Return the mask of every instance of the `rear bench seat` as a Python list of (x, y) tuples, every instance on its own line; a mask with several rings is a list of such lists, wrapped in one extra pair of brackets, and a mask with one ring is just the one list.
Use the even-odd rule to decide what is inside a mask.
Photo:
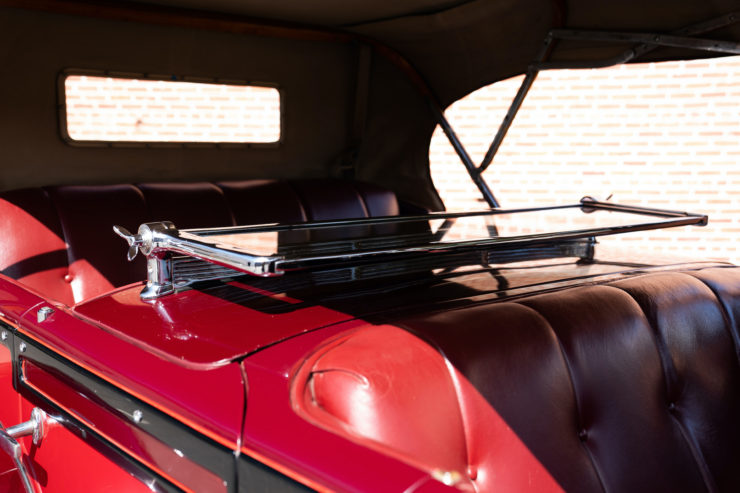
[[(294, 380), (293, 397), (297, 410), (314, 423), (415, 464), (464, 489), (479, 491), (541, 491), (561, 488), (570, 491), (740, 491), (740, 357), (738, 331), (740, 320), (740, 268), (716, 268), (693, 271), (651, 274), (602, 285), (580, 287), (508, 301), (477, 305), (402, 319), (391, 325), (369, 325), (332, 341), (309, 357)], [(398, 214), (400, 205), (392, 193), (364, 184), (329, 181), (246, 181), (223, 183), (68, 186), (0, 193), (0, 270), (55, 299), (70, 304), (144, 278), (144, 263), (127, 264), (123, 241), (111, 232), (112, 223), (134, 230), (142, 222), (169, 219), (181, 228), (277, 221), (286, 222)]]
[(99, 186), (62, 186), (18, 190), (0, 193), (0, 226), (3, 236), (0, 242), (0, 272), (23, 283), (49, 297), (70, 305), (106, 292), (112, 288), (145, 279), (145, 261), (138, 257), (132, 264), (125, 261), (125, 243), (111, 231), (115, 223), (133, 231), (143, 222), (170, 220), (179, 228), (240, 225), (273, 222), (294, 223), (308, 221), (395, 215), (399, 214), (399, 205), (394, 193), (370, 184), (328, 180), (254, 180), (213, 183), (166, 184), (130, 184)]
[(644, 275), (603, 285), (584, 286), (510, 301), (497, 302), (405, 318), (392, 325), (367, 326), (331, 342), (309, 358), (294, 381), (294, 401), (308, 420), (413, 463), (469, 492), (513, 491), (659, 492), (740, 491), (740, 376), (738, 332), (740, 321), (740, 269), (729, 267)]

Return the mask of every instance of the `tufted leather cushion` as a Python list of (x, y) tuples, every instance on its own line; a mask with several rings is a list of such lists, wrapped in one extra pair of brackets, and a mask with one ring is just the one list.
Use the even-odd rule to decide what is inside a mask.
[(179, 228), (184, 229), (208, 226), (216, 227), (231, 226), (235, 224), (232, 212), (222, 190), (217, 186), (211, 183), (173, 183), (171, 184), (138, 184), (137, 188), (143, 193), (148, 210), (148, 217), (153, 221), (170, 220)]
[(66, 242), (69, 265), (67, 277), (75, 301), (89, 298), (118, 286), (134, 282), (141, 278), (136, 274), (145, 270), (143, 259), (137, 258), (132, 266), (125, 262), (112, 261), (113, 255), (121, 251), (121, 239), (112, 234), (102, 234), (116, 224), (120, 225), (134, 232), (142, 222), (146, 222), (148, 215), (146, 203), (140, 190), (132, 185), (111, 185), (92, 187), (65, 186), (49, 188), (48, 192), (57, 211)]
[[(460, 475), (458, 486), (479, 491), (688, 491), (740, 491), (740, 361), (737, 347), (740, 309), (740, 268), (713, 268), (691, 272), (655, 273), (604, 285), (578, 287), (521, 299), (450, 310), (398, 320), (394, 328), (369, 326), (319, 350), (295, 381), (303, 391), (300, 407), (309, 420), (373, 447), (387, 449), (411, 462), (422, 459), (429, 470), (454, 468)], [(400, 344), (393, 343), (392, 329), (416, 335)], [(439, 361), (430, 364), (429, 348), (435, 348)], [(447, 363), (446, 376), (439, 377), (439, 365)], [(435, 453), (418, 454), (417, 448), (432, 448)], [(444, 437), (447, 443), (439, 445), (433, 437)], [(455, 386), (456, 394), (450, 398), (449, 385)], [(447, 411), (453, 402), (459, 413)], [(426, 363), (419, 364), (421, 354), (426, 354)], [(362, 352), (353, 347), (362, 340)], [(462, 452), (464, 463), (456, 462)]]
[(0, 224), (8, 233), (0, 243), (0, 272), (25, 283), (30, 287), (53, 299), (70, 304), (104, 293), (112, 288), (145, 279), (145, 261), (138, 257), (133, 264), (125, 261), (125, 245), (111, 230), (116, 223), (134, 232), (144, 222), (170, 220), (179, 228), (213, 227), (272, 222), (297, 223), (313, 218), (332, 219), (394, 214), (398, 212), (398, 201), (392, 192), (371, 185), (326, 179), (295, 182), (271, 180), (252, 180), (217, 183), (190, 183), (84, 186), (64, 186), (22, 190), (0, 193)]
[(290, 183), (276, 180), (249, 180), (234, 182), (225, 182), (217, 184), (223, 191), (233, 212), (236, 224), (287, 223), (301, 223), (307, 220), (303, 204)]

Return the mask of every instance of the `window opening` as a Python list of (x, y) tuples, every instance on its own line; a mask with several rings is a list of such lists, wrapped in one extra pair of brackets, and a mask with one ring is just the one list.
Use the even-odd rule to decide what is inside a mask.
[(281, 138), (281, 99), (279, 90), (275, 87), (232, 82), (202, 82), (135, 77), (122, 77), (90, 75), (69, 73), (64, 75), (61, 87), (63, 100), (62, 127), (65, 138), (72, 143), (182, 143), (276, 144)]

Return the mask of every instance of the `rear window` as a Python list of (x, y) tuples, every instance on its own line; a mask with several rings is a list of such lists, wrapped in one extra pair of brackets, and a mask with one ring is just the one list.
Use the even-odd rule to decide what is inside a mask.
[(61, 118), (64, 137), (72, 143), (193, 143), (274, 144), (281, 140), (281, 96), (278, 88), (244, 83), (204, 82), (184, 80), (171, 80), (137, 77), (118, 77), (76, 74), (65, 74), (61, 85), (63, 104)]

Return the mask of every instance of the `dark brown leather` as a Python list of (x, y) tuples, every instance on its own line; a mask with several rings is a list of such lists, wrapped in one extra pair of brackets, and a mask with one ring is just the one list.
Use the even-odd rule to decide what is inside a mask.
[[(737, 467), (740, 462), (740, 370), (732, 334), (739, 326), (732, 325), (722, 302), (737, 304), (740, 300), (737, 296), (729, 296), (721, 290), (726, 283), (731, 290), (740, 280), (728, 274), (729, 269), (700, 272), (697, 277), (675, 274), (653, 276), (638, 283), (626, 281), (614, 284), (630, 294), (640, 305), (656, 334), (665, 376), (666, 394), (673, 426), (681, 430), (684, 439), (693, 449), (695, 461), (710, 483), (722, 491), (740, 491), (740, 471)], [(710, 287), (701, 280), (702, 276), (715, 279), (715, 287), (723, 298), (719, 299)]]
[(217, 183), (173, 183), (91, 186), (63, 186), (0, 193), (0, 225), (10, 232), (0, 243), (0, 268), (3, 274), (20, 280), (49, 297), (68, 304), (95, 296), (116, 287), (145, 279), (145, 262), (140, 256), (132, 264), (125, 261), (125, 244), (111, 230), (115, 223), (134, 233), (142, 222), (170, 220), (179, 228), (212, 227), (274, 222), (299, 223), (311, 218), (332, 219), (396, 214), (399, 208), (397, 199), (392, 192), (366, 184), (327, 179), (296, 182), (269, 180), (252, 180)]
[(70, 281), (75, 301), (86, 299), (110, 290), (113, 286), (120, 286), (144, 279), (145, 263), (144, 258), (138, 257), (130, 264), (122, 254), (126, 248), (121, 239), (113, 233), (112, 225), (120, 225), (132, 232), (136, 231), (141, 223), (148, 221), (149, 216), (147, 206), (142, 192), (133, 185), (110, 185), (106, 186), (73, 186), (51, 187), (48, 191), (59, 217), (67, 246)]
[(217, 184), (224, 192), (234, 216), (235, 223), (239, 225), (273, 223), (298, 223), (305, 222), (307, 218), (301, 201), (290, 183), (276, 180), (248, 180), (235, 182), (223, 182)]
[(17, 279), (33, 289), (62, 302), (71, 304), (74, 300), (69, 274), (69, 263), (63, 231), (56, 211), (47, 193), (41, 189), (26, 189), (0, 193), (0, 230), (4, 236), (0, 244), (0, 272), (12, 278)]
[(235, 224), (231, 210), (221, 189), (212, 183), (159, 183), (155, 184), (140, 184), (136, 185), (144, 195), (148, 210), (148, 216), (151, 221), (159, 221), (168, 220), (173, 222), (179, 229), (231, 226)]
[[(340, 219), (369, 217), (367, 207), (362, 197), (351, 183), (322, 180), (299, 180), (291, 183), (300, 198), (309, 221), (318, 221)], [(341, 182), (346, 186), (336, 186)]]
[[(740, 269), (731, 267), (644, 275), (605, 285), (578, 287), (507, 302), (492, 303), (401, 319), (394, 324), (418, 336), (400, 348), (387, 345), (388, 335), (371, 340), (365, 335), (363, 352), (341, 354), (352, 346), (353, 335), (323, 351), (313, 368), (319, 373), (306, 375), (296, 385), (309, 385), (312, 398), (301, 403), (310, 419), (369, 446), (392, 447), (397, 454), (414, 463), (414, 444), (387, 440), (394, 413), (405, 417), (410, 398), (418, 418), (413, 435), (399, 428), (399, 436), (433, 446), (426, 435), (434, 435), (441, 426), (460, 431), (455, 413), (450, 413), (449, 423), (440, 425), (439, 416), (425, 409), (447, 409), (448, 384), (455, 383), (467, 456), (459, 484), (474, 484), (477, 491), (531, 491), (550, 489), (545, 483), (533, 488), (533, 479), (548, 473), (565, 491), (725, 491), (740, 491), (740, 353), (737, 346), (740, 315)], [(431, 345), (449, 362), (447, 378), (441, 378), (423, 365), (380, 366), (370, 355), (392, 355), (402, 361), (413, 361)], [(355, 423), (352, 415), (342, 411), (340, 424), (330, 418), (336, 409), (350, 409), (350, 404), (337, 402), (355, 394), (347, 379), (332, 381), (343, 375), (353, 375), (355, 384), (362, 387), (362, 401), (354, 404), (363, 423)], [(413, 400), (406, 391), (394, 398), (396, 382), (403, 382), (409, 376), (426, 388), (416, 390)], [(444, 467), (452, 460), (443, 454), (423, 456), (430, 471)], [(506, 435), (507, 430), (512, 430), (535, 459), (531, 460)], [(453, 437), (448, 445), (435, 443), (443, 450), (458, 451), (460, 437)], [(341, 382), (342, 392), (334, 392)]]

